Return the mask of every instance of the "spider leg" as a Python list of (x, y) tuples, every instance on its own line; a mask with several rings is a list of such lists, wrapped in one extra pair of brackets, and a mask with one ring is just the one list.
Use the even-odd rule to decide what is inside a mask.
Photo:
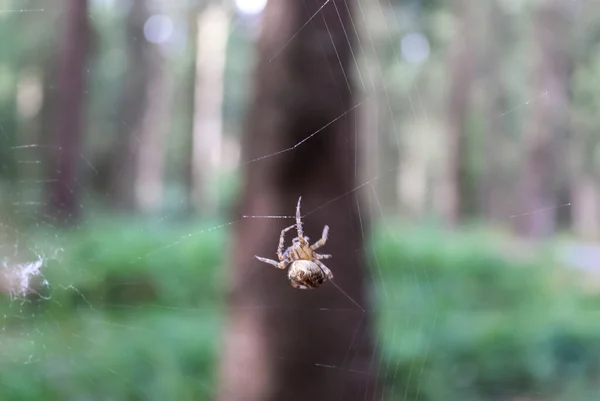
[(274, 260), (269, 259), (260, 257), (255, 255), (255, 258), (262, 262), (273, 265), (279, 269), (285, 269), (289, 263), (289, 261), (288, 260), (284, 260), (280, 262), (278, 262)]
[(280, 241), (277, 250), (277, 257), (278, 255), (280, 261), (282, 261), (286, 258), (283, 254), (284, 246), (284, 239), (285, 233), (296, 226), (295, 224), (293, 225), (288, 227), (282, 230), (280, 236)]
[(296, 210), (296, 224), (298, 235), (299, 238), (303, 238), (303, 228), (301, 220), (300, 207), (302, 197), (299, 197)]
[(309, 289), (309, 288), (294, 281), (291, 281), (291, 286), (295, 288), (300, 289), (306, 290)]
[(327, 276), (329, 280), (333, 280), (334, 276), (330, 269), (325, 266), (320, 260), (313, 260), (321, 269)]
[(328, 259), (332, 257), (332, 255), (328, 254), (319, 254), (315, 252), (312, 253), (313, 257), (315, 257), (317, 259)]
[(323, 246), (326, 242), (328, 238), (328, 235), (329, 227), (326, 225), (323, 230), (321, 239), (314, 243), (311, 247), (312, 250), (314, 250), (319, 248)]

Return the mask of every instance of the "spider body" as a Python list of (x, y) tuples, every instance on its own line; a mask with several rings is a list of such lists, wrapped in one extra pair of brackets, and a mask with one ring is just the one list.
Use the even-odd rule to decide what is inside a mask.
[(319, 266), (315, 263), (309, 260), (297, 260), (293, 262), (288, 270), (288, 277), (293, 287), (300, 288), (305, 287), (309, 289), (317, 288), (326, 281), (327, 277)]
[[(273, 260), (255, 256), (258, 260), (272, 265), (280, 269), (286, 269), (289, 265), (288, 276), (292, 287), (300, 289), (313, 289), (318, 287), (326, 281), (333, 279), (333, 274), (321, 261), (321, 259), (328, 259), (332, 255), (319, 254), (314, 251), (326, 243), (328, 236), (329, 226), (324, 227), (321, 239), (312, 245), (310, 245), (308, 237), (304, 236), (302, 226), (300, 211), (301, 196), (296, 207), (296, 224), (283, 229), (280, 236), (280, 240), (277, 252), (279, 262)], [(292, 240), (292, 245), (284, 251), (284, 239), (285, 233), (295, 227), (297, 230), (298, 236)]]

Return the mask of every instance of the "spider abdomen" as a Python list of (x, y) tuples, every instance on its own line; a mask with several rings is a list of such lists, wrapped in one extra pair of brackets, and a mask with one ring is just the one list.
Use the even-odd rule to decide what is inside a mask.
[(288, 271), (288, 277), (291, 281), (309, 288), (317, 288), (326, 281), (327, 277), (326, 275), (318, 265), (309, 260), (296, 260), (291, 265)]

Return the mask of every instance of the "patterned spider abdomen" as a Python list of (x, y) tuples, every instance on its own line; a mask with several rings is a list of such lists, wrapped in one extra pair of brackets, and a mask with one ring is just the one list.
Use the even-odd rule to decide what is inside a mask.
[(295, 260), (288, 270), (288, 278), (293, 282), (307, 287), (311, 289), (317, 288), (327, 280), (327, 276), (318, 265), (311, 261), (307, 260)]

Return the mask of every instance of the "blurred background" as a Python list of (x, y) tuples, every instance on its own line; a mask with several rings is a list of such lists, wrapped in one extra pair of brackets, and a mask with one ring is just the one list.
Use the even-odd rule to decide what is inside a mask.
[[(600, 301), (597, 271), (600, 261), (600, 48), (600, 3), (580, 0), (176, 0), (0, 0), (0, 399), (5, 400), (512, 400), (600, 400)], [(285, 273), (254, 259), (254, 255), (275, 259), (280, 230), (290, 225), (300, 195), (306, 231), (314, 241), (329, 224), (331, 237), (322, 250), (336, 279), (310, 292), (292, 289)]]

